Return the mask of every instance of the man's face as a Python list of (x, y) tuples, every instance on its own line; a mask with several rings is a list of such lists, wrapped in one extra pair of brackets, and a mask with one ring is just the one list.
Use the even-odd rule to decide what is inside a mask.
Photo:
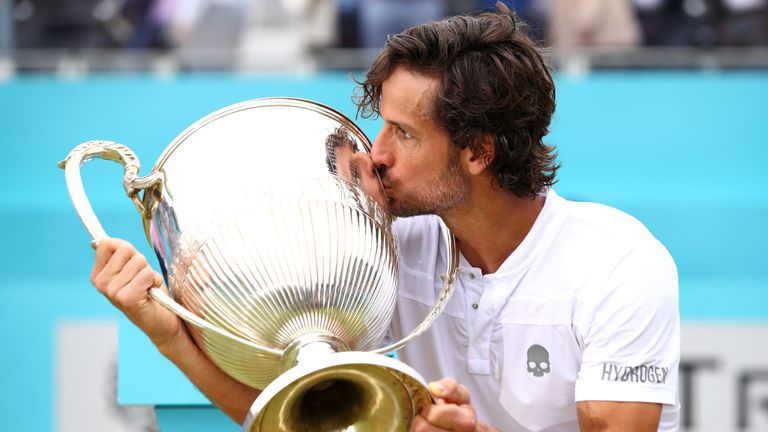
[(469, 195), (469, 185), (460, 165), (460, 150), (453, 146), (446, 131), (438, 126), (430, 117), (434, 94), (439, 83), (435, 78), (413, 73), (399, 66), (383, 84), (380, 112), (385, 124), (373, 144), (371, 156), (380, 174), (388, 202), (390, 212), (394, 215), (404, 217), (422, 214), (436, 214), (441, 215), (466, 201)]
[(342, 143), (334, 148), (335, 167), (338, 175), (350, 181), (354, 182), (353, 169), (351, 165), (353, 155), (355, 154), (355, 150), (353, 146), (346, 143)]

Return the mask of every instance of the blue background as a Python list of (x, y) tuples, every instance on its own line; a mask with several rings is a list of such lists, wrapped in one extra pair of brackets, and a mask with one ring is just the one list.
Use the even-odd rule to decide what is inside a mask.
[[(643, 221), (674, 255), (680, 271), (681, 313), (684, 321), (768, 322), (768, 143), (768, 73), (657, 72), (594, 73), (580, 78), (558, 77), (558, 107), (548, 142), (558, 146), (562, 165), (556, 190), (568, 198), (602, 202), (629, 212)], [(350, 98), (354, 85), (347, 74), (329, 75), (240, 77), (232, 75), (184, 75), (174, 78), (105, 75), (67, 81), (48, 76), (26, 76), (0, 84), (0, 226), (2, 230), (0, 261), (0, 323), (2, 330), (0, 365), (0, 430), (52, 431), (55, 424), (55, 330), (62, 320), (119, 320), (117, 312), (87, 282), (93, 257), (88, 237), (69, 201), (62, 171), (55, 166), (76, 144), (96, 138), (117, 141), (130, 146), (141, 158), (145, 175), (168, 142), (195, 120), (226, 105), (256, 97), (293, 96), (318, 100), (354, 117), (355, 109)], [(121, 188), (122, 171), (117, 164), (100, 161), (83, 166), (82, 174), (91, 201), (109, 235), (127, 238), (148, 253), (139, 216)], [(120, 402), (147, 402), (141, 383), (131, 380), (120, 383)], [(121, 321), (120, 336), (139, 345), (147, 343), (130, 326)], [(370, 137), (376, 136), (378, 121), (358, 121)], [(152, 372), (159, 379), (178, 380), (171, 367)], [(169, 402), (189, 389), (171, 387), (164, 396)], [(178, 415), (173, 410), (161, 415)]]

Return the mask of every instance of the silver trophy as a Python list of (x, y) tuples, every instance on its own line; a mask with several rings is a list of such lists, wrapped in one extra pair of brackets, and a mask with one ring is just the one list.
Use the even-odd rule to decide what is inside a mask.
[(242, 431), (353, 431), (407, 430), (414, 415), (433, 401), (422, 376), (404, 363), (385, 355), (427, 330), (449, 299), (459, 261), (454, 238), (445, 226), (443, 232), (449, 258), (442, 294), (423, 322), (401, 341), (382, 346), (395, 306), (398, 275), (398, 250), (379, 177), (363, 171), (371, 143), (351, 120), (329, 107), (305, 100), (286, 98), (263, 98), (236, 104), (210, 114), (187, 128), (166, 148), (148, 175), (139, 177), (139, 160), (129, 148), (111, 141), (90, 141), (77, 146), (62, 162), (71, 199), (94, 244), (107, 237), (86, 196), (80, 174), (81, 163), (95, 158), (108, 159), (124, 165), (124, 187), (143, 219), (146, 236), (156, 255), (171, 295), (152, 287), (150, 296), (182, 318), (196, 343), (221, 369), (244, 384), (263, 390), (252, 406)]

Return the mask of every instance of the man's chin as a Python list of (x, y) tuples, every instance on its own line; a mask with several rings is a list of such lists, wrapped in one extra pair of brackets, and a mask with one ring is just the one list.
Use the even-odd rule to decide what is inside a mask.
[(390, 203), (389, 212), (390, 214), (399, 218), (405, 218), (430, 214), (429, 212), (418, 209), (404, 207), (395, 205), (397, 203)]

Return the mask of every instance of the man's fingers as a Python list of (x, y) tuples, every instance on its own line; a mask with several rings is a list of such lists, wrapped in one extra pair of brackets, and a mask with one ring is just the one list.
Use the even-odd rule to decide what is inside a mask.
[(96, 286), (96, 279), (106, 265), (117, 247), (117, 242), (110, 238), (107, 238), (100, 241), (96, 251), (93, 269), (91, 275), (91, 282)]
[(148, 289), (152, 287), (152, 283), (154, 279), (154, 270), (148, 267), (144, 267), (123, 287), (114, 293), (110, 300), (121, 310), (130, 316), (135, 311), (140, 308), (144, 307), (149, 299)]
[(412, 423), (411, 428), (411, 432), (447, 432), (447, 430), (438, 427), (429, 423), (425, 418), (420, 415), (414, 417)]
[(460, 384), (454, 378), (444, 378), (437, 381), (431, 382), (429, 385), (429, 389), (434, 397), (443, 399), (447, 403), (461, 405), (470, 404), (470, 392), (466, 387)]
[[(475, 431), (477, 426), (477, 419), (475, 409), (470, 403), (470, 394), (467, 388), (451, 378), (443, 378), (428, 385), (430, 392), (436, 400), (435, 404), (429, 405), (422, 410), (420, 417), (437, 430), (464, 431)], [(431, 429), (422, 429), (426, 431)]]
[(122, 267), (136, 251), (130, 244), (123, 240), (108, 238), (101, 241), (96, 251), (96, 255), (93, 269), (91, 275), (91, 280), (93, 284), (99, 288), (99, 282), (103, 283), (105, 279), (109, 278), (113, 275), (118, 273)]
[(116, 275), (120, 273), (128, 262), (138, 253), (132, 246), (120, 245), (115, 250), (109, 260), (104, 267), (101, 272), (105, 276)]
[(476, 430), (477, 422), (475, 411), (471, 405), (441, 404), (433, 404), (424, 408), (420, 414), (428, 423), (439, 428), (452, 431), (469, 431), (473, 432)]
[[(139, 273), (145, 269), (151, 269), (148, 265), (145, 258), (140, 254), (133, 254), (130, 258), (122, 267), (117, 274), (113, 274), (106, 290), (107, 297), (112, 298), (136, 278)], [(139, 284), (145, 284), (145, 290), (149, 288), (153, 282), (153, 278), (146, 279), (146, 278), (139, 280)], [(123, 257), (117, 256), (117, 251), (113, 259), (116, 261), (122, 261)], [(109, 275), (109, 267), (111, 264), (102, 272)]]

